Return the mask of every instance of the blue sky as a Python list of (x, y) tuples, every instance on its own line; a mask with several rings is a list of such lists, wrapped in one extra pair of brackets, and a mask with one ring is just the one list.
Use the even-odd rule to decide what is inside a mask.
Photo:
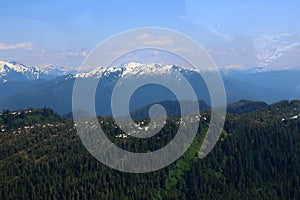
[(204, 46), (219, 66), (242, 67), (264, 66), (269, 67), (299, 67), (300, 23), (300, 1), (260, 1), (256, 0), (232, 1), (162, 0), (143, 1), (139, 0), (131, 0), (93, 1), (89, 0), (69, 1), (61, 1), (57, 0), (49, 1), (29, 0), (25, 1), (19, 0), (1, 0), (0, 15), (0, 60), (15, 60), (33, 65), (45, 63), (51, 63), (68, 66), (79, 66), (89, 51), (106, 38), (119, 32), (134, 28), (153, 26), (174, 29), (190, 36)]

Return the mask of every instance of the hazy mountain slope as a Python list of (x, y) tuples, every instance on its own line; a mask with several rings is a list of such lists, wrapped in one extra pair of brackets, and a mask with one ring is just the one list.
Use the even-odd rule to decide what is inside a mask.
[(227, 105), (227, 112), (233, 114), (241, 114), (250, 113), (267, 107), (269, 105), (264, 102), (259, 102), (244, 100), (243, 100)]
[[(72, 89), (75, 78), (86, 79), (100, 78), (96, 95), (96, 110), (98, 115), (111, 115), (110, 105), (110, 101), (113, 88), (117, 81), (122, 77), (133, 75), (138, 77), (143, 76), (165, 75), (167, 80), (170, 75), (170, 71), (174, 70), (180, 72), (189, 82), (193, 88), (199, 100), (204, 100), (209, 106), (210, 102), (210, 97), (205, 83), (197, 71), (182, 67), (173, 65), (151, 64), (129, 63), (119, 66), (104, 68), (97, 68), (89, 72), (72, 75), (61, 76), (54, 79), (47, 80), (47, 83), (43, 82), (24, 82), (24, 84), (12, 83), (7, 82), (0, 85), (0, 93), (3, 94), (0, 100), (0, 109), (25, 109), (29, 107), (50, 107), (61, 114), (65, 114), (71, 112)], [(290, 82), (283, 87), (279, 88), (275, 85), (263, 83), (264, 77), (268, 81), (278, 83), (277, 79), (281, 77), (276, 72), (272, 80), (269, 76), (273, 77), (273, 73), (243, 74), (240, 72), (223, 74), (224, 83), (228, 103), (235, 102), (244, 99), (255, 101), (262, 101), (270, 103), (286, 99), (300, 99), (300, 94), (297, 90), (289, 89), (289, 86), (297, 83), (296, 76), (292, 77)], [(177, 100), (172, 91), (160, 86), (151, 84), (141, 87), (136, 91), (131, 99), (129, 107), (131, 111), (136, 110), (150, 104), (166, 100)], [(155, 95), (152, 94), (155, 90)]]

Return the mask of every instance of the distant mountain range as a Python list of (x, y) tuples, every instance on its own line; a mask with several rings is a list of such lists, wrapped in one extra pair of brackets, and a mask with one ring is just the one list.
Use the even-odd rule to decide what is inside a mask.
[(10, 81), (29, 81), (45, 79), (46, 80), (52, 79), (58, 76), (74, 73), (75, 73), (75, 70), (71, 70), (67, 68), (63, 67), (55, 66), (57, 65), (48, 64), (36, 66), (31, 66), (19, 63), (15, 61), (8, 61), (10, 62), (2, 61), (0, 59), (0, 82), (4, 83)]
[[(100, 67), (88, 72), (79, 72), (65, 68), (61, 68), (54, 65), (33, 66), (29, 66), (14, 62), (8, 62), (0, 61), (0, 109), (25, 109), (29, 107), (41, 108), (42, 107), (49, 107), (63, 115), (69, 113), (72, 109), (72, 91), (75, 78), (86, 79), (91, 79), (95, 78), (99, 79), (98, 89), (96, 95), (96, 110), (98, 115), (111, 115), (110, 100), (113, 88), (119, 78), (127, 75), (146, 76), (152, 76), (157, 74), (169, 76), (172, 70), (178, 71), (189, 81), (195, 92), (199, 100), (203, 100), (210, 106), (210, 97), (206, 86), (198, 71), (181, 66), (160, 64), (153, 64), (129, 63), (123, 65), (112, 67)], [(221, 71), (224, 82), (228, 103), (236, 102), (242, 99), (271, 103), (282, 100), (300, 99), (300, 71), (294, 70), (270, 71), (256, 72), (258, 71), (226, 70)], [(156, 85), (146, 85), (136, 91), (130, 103), (130, 110), (135, 111), (153, 103), (168, 100), (174, 101), (176, 98), (173, 93), (163, 87)], [(151, 93), (145, 91), (155, 91), (155, 96)]]

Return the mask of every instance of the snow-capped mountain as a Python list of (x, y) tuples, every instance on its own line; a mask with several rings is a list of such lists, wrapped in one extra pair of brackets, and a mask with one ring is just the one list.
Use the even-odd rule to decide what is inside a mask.
[(199, 72), (199, 70), (182, 66), (177, 66), (169, 64), (147, 63), (148, 64), (142, 63), (130, 62), (128, 63), (111, 67), (99, 67), (92, 70), (88, 72), (83, 72), (77, 73), (73, 76), (76, 78), (87, 78), (91, 77), (100, 78), (111, 75), (111, 74), (115, 74), (115, 76), (123, 77), (130, 76), (146, 76), (170, 74), (172, 71), (185, 72), (185, 73), (190, 72)]
[(190, 68), (182, 66), (178, 66), (167, 64), (160, 64), (154, 63), (148, 64), (132, 62), (110, 67), (99, 67), (87, 72), (78, 72), (69, 68), (65, 67), (60, 67), (56, 65), (50, 64), (31, 66), (23, 64), (13, 61), (8, 62), (6, 61), (0, 61), (0, 82), (15, 81), (33, 80), (44, 79), (51, 79), (55, 78), (59, 76), (68, 75), (68, 79), (73, 78), (99, 78), (106, 77), (112, 75), (115, 77), (123, 77), (131, 75), (138, 75), (145, 76), (170, 74), (173, 70), (180, 72), (200, 72), (195, 69)]
[(5, 83), (9, 81), (22, 81), (29, 80), (29, 81), (41, 79), (50, 79), (54, 78), (58, 76), (64, 75), (71, 71), (65, 68), (61, 68), (55, 65), (49, 65), (31, 66), (19, 63), (15, 61), (0, 61), (0, 83)]
[(256, 57), (260, 66), (265, 67), (271, 67), (269, 70), (280, 67), (281, 69), (283, 65), (287, 66), (291, 66), (295, 64), (295, 61), (298, 61), (298, 53), (300, 46), (300, 35), (297, 31), (296, 33), (288, 33), (266, 34), (261, 34), (257, 36), (253, 39), (254, 47), (256, 53)]
[(60, 66), (53, 64), (46, 64), (42, 65), (39, 65), (35, 66), (37, 69), (49, 76), (55, 77), (63, 75), (72, 74), (76, 73), (76, 70), (73, 70), (67, 67)]
[(45, 76), (45, 74), (36, 68), (31, 66), (27, 66), (23, 64), (18, 63), (14, 61), (9, 62), (1, 61), (0, 62), (0, 80), (1, 82), (14, 81), (33, 80), (35, 80)]
[[(111, 114), (110, 108), (112, 91), (120, 78), (132, 75), (139, 76), (165, 75), (166, 79), (171, 78), (174, 71), (180, 72), (190, 84), (194, 90), (199, 100), (203, 100), (209, 104), (210, 100), (210, 96), (207, 90), (207, 86), (197, 70), (190, 68), (181, 66), (166, 64), (145, 64), (132, 62), (110, 67), (99, 67), (87, 72), (74, 73), (73, 75), (60, 76), (53, 79), (44, 80), (43, 76), (48, 77), (52, 74), (68, 73), (66, 71), (58, 69), (53, 65), (49, 65), (41, 67), (31, 67), (14, 62), (6, 62), (0, 61), (0, 109), (24, 109), (30, 107), (48, 107), (53, 108), (57, 113), (66, 114), (72, 110), (72, 95), (75, 78), (80, 78), (84, 79), (95, 78), (99, 79), (97, 91), (95, 95), (96, 109), (97, 114), (106, 116)], [(222, 73), (228, 102), (235, 102), (242, 99), (265, 101), (269, 103), (285, 99), (299, 99), (300, 84), (299, 79), (300, 75), (300, 71), (293, 71), (289, 70), (283, 71), (270, 71), (255, 73), (246, 70), (240, 71), (226, 71)], [(176, 96), (170, 91), (163, 87), (160, 87), (154, 84), (139, 88), (135, 93), (131, 101), (131, 111), (153, 103), (168, 100), (176, 100)], [(42, 79), (38, 81), (18, 81), (20, 82), (10, 80), (36, 80)], [(152, 94), (155, 90), (155, 95)], [(2, 84), (4, 82), (8, 83)]]

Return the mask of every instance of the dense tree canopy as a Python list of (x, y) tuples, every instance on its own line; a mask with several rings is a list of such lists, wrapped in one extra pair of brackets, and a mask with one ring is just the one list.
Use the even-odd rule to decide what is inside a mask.
[[(300, 101), (284, 101), (263, 108), (257, 111), (248, 113), (249, 106), (246, 114), (242, 114), (238, 107), (239, 115), (228, 114), (222, 135), (214, 149), (203, 159), (199, 159), (197, 154), (208, 124), (202, 117), (198, 135), (189, 149), (179, 160), (165, 168), (154, 172), (143, 174), (132, 174), (120, 172), (107, 167), (92, 157), (82, 144), (71, 120), (62, 119), (49, 109), (31, 109), (20, 111), (3, 111), (0, 116), (0, 199), (224, 199), (298, 199), (300, 195), (300, 120), (297, 116), (300, 112)], [(109, 117), (101, 118), (106, 134), (115, 144), (130, 151), (143, 152), (154, 150), (168, 143), (174, 136), (177, 130), (176, 123), (179, 119), (175, 117), (169, 118), (167, 123), (158, 136), (148, 139), (120, 138), (114, 137), (123, 132), (115, 127), (113, 119)], [(202, 113), (203, 117), (210, 113)]]

